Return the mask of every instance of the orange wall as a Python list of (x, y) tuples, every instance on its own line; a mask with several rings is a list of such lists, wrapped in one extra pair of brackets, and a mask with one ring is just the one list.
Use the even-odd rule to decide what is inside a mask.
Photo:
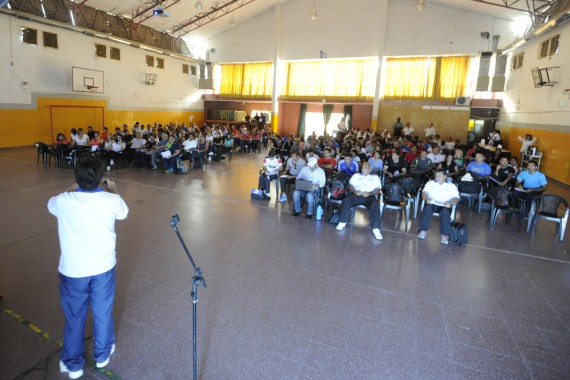
[[(193, 112), (178, 110), (107, 110), (105, 100), (72, 99), (66, 98), (41, 98), (37, 97), (37, 109), (0, 109), (0, 148), (32, 145), (35, 141), (52, 142), (57, 132), (62, 132), (69, 136), (69, 130), (52, 130), (52, 119), (50, 115), (50, 106), (69, 106), (67, 125), (73, 125), (77, 128), (85, 127), (89, 124), (79, 115), (78, 109), (93, 107), (103, 107), (104, 119), (104, 124), (111, 130), (124, 124), (131, 126), (136, 121), (146, 124), (176, 122), (188, 124), (190, 116), (194, 116), (193, 120), (197, 125), (201, 125), (203, 118), (203, 112)], [(65, 108), (57, 107), (58, 116), (65, 112)]]
[(507, 149), (516, 154), (520, 162), (520, 149), (522, 144), (518, 139), (519, 135), (523, 137), (529, 133), (537, 137), (536, 145), (539, 151), (543, 153), (540, 167), (540, 171), (546, 175), (570, 186), (570, 133), (533, 129), (501, 126), (501, 133)]

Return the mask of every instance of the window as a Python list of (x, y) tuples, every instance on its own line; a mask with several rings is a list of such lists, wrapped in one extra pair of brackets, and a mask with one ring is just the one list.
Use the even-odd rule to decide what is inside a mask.
[(538, 59), (543, 58), (551, 56), (557, 53), (558, 52), (559, 36), (560, 35), (556, 35), (556, 36), (541, 42), (539, 45)]
[(115, 47), (110, 47), (110, 58), (114, 60), (121, 60), (120, 49)]
[(21, 28), (22, 40), (24, 43), (37, 45), (37, 30), (29, 28)]
[(96, 55), (97, 57), (106, 58), (107, 56), (107, 52), (106, 45), (96, 44), (95, 45), (96, 51)]
[(156, 58), (156, 67), (160, 69), (164, 69), (164, 59), (162, 58)]
[(182, 64), (182, 70), (183, 74), (188, 74), (189, 72), (189, 66), (186, 64)]
[(58, 47), (58, 43), (57, 34), (47, 32), (43, 32), (43, 39), (44, 47), (48, 47), (57, 49)]
[(513, 70), (521, 68), (523, 63), (524, 53), (520, 53), (520, 54), (513, 56), (511, 64), (512, 64), (511, 68)]
[[(322, 112), (307, 112), (305, 115), (305, 136), (310, 136), (314, 132), (319, 136), (324, 134), (325, 130), (324, 119)], [(326, 127), (326, 132), (331, 135), (344, 115), (341, 113), (332, 113), (330, 120)]]
[(197, 70), (196, 66), (192, 66), (190, 67), (191, 69), (191, 75), (195, 75), (193, 76), (197, 75)]
[(150, 67), (154, 67), (154, 57), (152, 56), (146, 55), (146, 65)]

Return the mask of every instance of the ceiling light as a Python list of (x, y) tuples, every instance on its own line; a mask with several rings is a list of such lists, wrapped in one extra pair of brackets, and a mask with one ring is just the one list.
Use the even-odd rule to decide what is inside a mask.
[(425, 3), (424, 5), (424, 0), (418, 0), (418, 3), (415, 9), (417, 10), (415, 11), (420, 11), (420, 12), (424, 9)]
[(201, 1), (199, 0), (197, 2), (196, 0), (195, 7), (198, 11), (201, 11), (203, 9), (203, 5)]

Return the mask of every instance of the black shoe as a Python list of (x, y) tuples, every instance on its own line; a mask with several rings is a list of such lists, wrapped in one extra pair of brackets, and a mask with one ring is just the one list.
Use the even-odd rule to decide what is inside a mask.
[(313, 219), (313, 215), (312, 214), (308, 214), (307, 216), (306, 214), (306, 219), (310, 220)]
[(294, 217), (298, 217), (301, 213), (302, 212), (298, 212), (294, 211), (293, 214)]

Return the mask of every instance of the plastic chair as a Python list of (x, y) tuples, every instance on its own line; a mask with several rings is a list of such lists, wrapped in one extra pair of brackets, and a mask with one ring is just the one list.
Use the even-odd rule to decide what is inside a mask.
[[(451, 209), (450, 218), (452, 222), (455, 221), (455, 216), (457, 204), (452, 204)], [(425, 199), (422, 198), (421, 212), (423, 209), (425, 205)], [(431, 215), (434, 216), (440, 216), (439, 212), (435, 212)]]
[(42, 142), (37, 142), (33, 144), (37, 149), (37, 164), (39, 164), (39, 159), (41, 155), (42, 160), (44, 167), (47, 163), (47, 166), (50, 166), (51, 162), (51, 156), (53, 152), (53, 148)]
[(413, 204), (414, 208), (414, 218), (417, 218), (417, 213), (419, 205), (420, 197), (419, 184), (414, 178), (406, 177), (401, 179), (398, 183), (403, 187), (407, 197), (408, 201)]
[(517, 229), (517, 231), (520, 230), (520, 226), (523, 215), (523, 208), (524, 202), (508, 189), (504, 188), (496, 188), (492, 190), (492, 203), (490, 217), (490, 230), (493, 230), (496, 222), (497, 217), (501, 214), (506, 214), (506, 224), (508, 225), (510, 215), (518, 215), (519, 219)]
[(483, 200), (486, 196), (484, 189), (480, 181), (460, 181), (458, 187), (460, 198), (460, 200), (467, 197), (468, 201), (469, 207), (473, 207), (473, 200), (477, 198), (478, 204), (478, 212), (480, 213), (481, 211)]
[[(543, 219), (556, 222), (557, 224), (556, 234), (560, 234), (560, 241), (563, 241), (565, 231), (570, 211), (567, 200), (559, 196), (551, 194), (542, 194), (534, 199), (529, 215), (529, 221), (527, 231), (528, 233), (531, 229), (535, 229), (539, 219)], [(559, 209), (562, 204), (565, 209), (562, 216), (559, 215)]]
[(406, 192), (402, 186), (398, 183), (389, 183), (384, 186), (384, 188), (380, 199), (381, 221), (383, 217), (385, 209), (391, 209), (400, 210), (400, 221), (401, 219), (401, 211), (405, 211), (405, 231), (407, 232), (410, 210), (410, 203)]

